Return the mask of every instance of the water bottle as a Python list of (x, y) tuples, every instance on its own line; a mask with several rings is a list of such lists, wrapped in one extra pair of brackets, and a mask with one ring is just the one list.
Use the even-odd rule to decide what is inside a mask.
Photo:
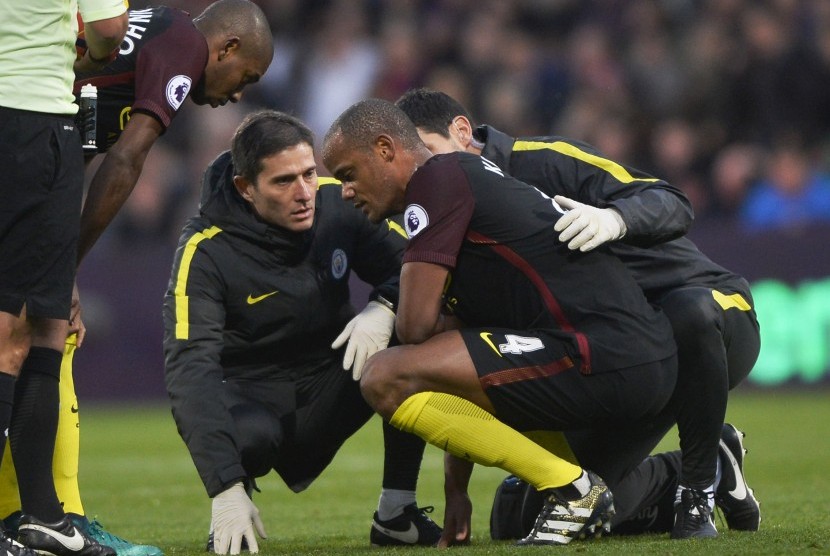
[(81, 132), (83, 149), (85, 154), (93, 154), (97, 152), (96, 127), (97, 129), (97, 87), (91, 84), (87, 84), (81, 87), (79, 103), (80, 111)]

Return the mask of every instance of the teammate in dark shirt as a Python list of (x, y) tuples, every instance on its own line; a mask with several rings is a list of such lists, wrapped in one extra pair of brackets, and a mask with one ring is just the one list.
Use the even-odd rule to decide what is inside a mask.
[[(672, 323), (678, 347), (678, 382), (667, 419), (654, 428), (655, 444), (676, 417), (683, 457), (677, 485), (666, 489), (668, 515), (659, 516), (649, 507), (646, 512), (656, 520), (647, 524), (650, 531), (672, 529), (674, 538), (716, 535), (710, 512), (687, 513), (719, 502), (730, 528), (757, 530), (760, 520), (759, 506), (751, 490), (741, 499), (729, 493), (742, 478), (742, 449), (734, 427), (723, 424), (728, 392), (748, 375), (760, 350), (759, 330), (747, 281), (711, 261), (687, 238), (680, 238), (691, 222), (691, 210), (685, 197), (665, 182), (608, 160), (589, 145), (561, 137), (512, 138), (486, 124), (475, 129), (465, 108), (444, 93), (422, 89), (407, 92), (395, 103), (414, 121), (420, 136), (434, 154), (465, 150), (483, 156), (505, 171), (536, 187), (570, 209), (570, 226), (560, 221), (556, 226), (571, 249), (589, 250), (607, 242), (611, 251), (626, 264), (650, 301), (662, 308)], [(640, 493), (646, 488), (636, 480), (648, 474), (632, 474), (625, 484), (615, 489), (620, 472), (608, 472), (607, 481), (614, 484), (619, 518), (625, 505), (623, 492)], [(679, 451), (642, 464), (646, 466), (666, 464), (673, 477), (681, 465)], [(594, 460), (580, 449), (586, 441), (572, 434), (572, 444), (580, 459)], [(714, 490), (719, 453), (726, 479)], [(677, 521), (672, 514), (675, 495), (680, 502)], [(632, 522), (619, 529), (635, 531), (639, 525)], [(625, 469), (618, 458), (609, 464)]]
[[(193, 19), (185, 12), (164, 6), (130, 11), (127, 33), (114, 60), (102, 69), (76, 75), (75, 94), (85, 83), (98, 86), (97, 138), (98, 152), (106, 155), (91, 181), (83, 209), (78, 247), (78, 262), (83, 258), (127, 199), (140, 176), (147, 153), (172, 122), (179, 108), (188, 97), (198, 104), (208, 104), (214, 107), (240, 100), (244, 86), (257, 81), (265, 72), (273, 56), (272, 34), (264, 13), (253, 3), (246, 0), (218, 0)], [(72, 361), (75, 348), (82, 344), (84, 331), (75, 300), (71, 317), (74, 328), (66, 343), (61, 364), (60, 395), (62, 410), (54, 469), (59, 498), (78, 526), (93, 538), (116, 549), (119, 556), (158, 556), (162, 552), (156, 547), (132, 544), (103, 530), (97, 522), (90, 522), (85, 518), (77, 483), (79, 436), (77, 407), (72, 379)], [(2, 517), (10, 516), (6, 524), (16, 530), (16, 479), (10, 465), (2, 469)], [(78, 47), (84, 51), (83, 38)]]
[(670, 396), (676, 376), (675, 347), (666, 317), (654, 311), (621, 261), (603, 249), (581, 254), (570, 251), (550, 225), (566, 212), (539, 190), (508, 176), (489, 160), (463, 152), (432, 157), (408, 117), (391, 103), (371, 99), (352, 106), (337, 119), (325, 137), (323, 155), (326, 166), (343, 184), (343, 195), (375, 221), (402, 211), (409, 241), (404, 257), (396, 332), (404, 345), (376, 353), (365, 365), (360, 387), (368, 402), (394, 426), (416, 434), (450, 454), (447, 459), (444, 545), (468, 541), (470, 504), (465, 489), (474, 463), (505, 468), (548, 494), (535, 526), (522, 544), (563, 544), (606, 525), (614, 511), (611, 495), (601, 478), (539, 446), (535, 431), (549, 432), (611, 425), (620, 420), (643, 423), (661, 411)]
[[(183, 230), (164, 304), (165, 379), (176, 423), (212, 501), (212, 547), (218, 553), (238, 553), (243, 540), (255, 552), (254, 526), (265, 536), (257, 511), (244, 489), (274, 468), (295, 493), (304, 490), (330, 462), (342, 443), (373, 415), (351, 374), (343, 372), (343, 350), (331, 348), (342, 344), (344, 328), (351, 348), (357, 350), (355, 373), (359, 377), (361, 361), (386, 345), (392, 332), (404, 238), (391, 223), (373, 224), (341, 198), (340, 187), (329, 178), (319, 190), (311, 131), (296, 119), (271, 110), (249, 115), (234, 134), (232, 153), (223, 153), (206, 171), (199, 216), (191, 219)], [(418, 438), (384, 425), (386, 455), (382, 495), (370, 535), (372, 544), (436, 544), (441, 530), (415, 504), (415, 486), (425, 444)], [(355, 317), (348, 286), (352, 270), (375, 288), (364, 311)]]
[(157, 7), (130, 11), (130, 27), (116, 59), (99, 73), (78, 75), (75, 85), (77, 93), (85, 83), (98, 86), (97, 134), (99, 151), (107, 154), (90, 184), (82, 215), (79, 261), (84, 257), (126, 200), (138, 180), (146, 154), (171, 123), (187, 97), (197, 104), (215, 107), (240, 100), (245, 86), (258, 81), (267, 70), (273, 55), (272, 35), (265, 14), (249, 0), (217, 0), (193, 20), (187, 13), (173, 8)]

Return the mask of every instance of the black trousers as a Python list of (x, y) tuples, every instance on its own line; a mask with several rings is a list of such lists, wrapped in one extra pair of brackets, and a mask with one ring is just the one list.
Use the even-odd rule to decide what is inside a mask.
[[(703, 489), (715, 481), (718, 447), (728, 399), (728, 392), (744, 380), (751, 370), (760, 352), (760, 331), (754, 309), (745, 310), (734, 306), (725, 307), (718, 301), (709, 288), (691, 287), (673, 291), (662, 298), (659, 303), (671, 322), (678, 349), (678, 381), (669, 407), (676, 413), (681, 452), (683, 456), (680, 481), (686, 486)], [(742, 296), (750, 308), (753, 299)]]
[[(602, 476), (614, 493), (617, 513), (614, 519), (615, 530), (621, 530), (620, 524), (637, 516), (657, 513), (659, 508), (672, 508), (678, 482), (691, 487), (702, 488), (712, 484), (716, 476), (718, 448), (729, 392), (749, 374), (760, 350), (759, 328), (754, 310), (731, 306), (726, 309), (709, 288), (691, 287), (672, 291), (658, 301), (671, 322), (678, 347), (678, 379), (672, 398), (661, 414), (647, 422), (625, 424), (610, 429), (569, 432), (567, 438), (581, 464)], [(676, 422), (682, 451), (655, 457), (648, 457), (657, 444)], [(608, 458), (609, 450), (616, 455)], [(744, 298), (749, 305), (753, 300)]]
[[(235, 438), (242, 457), (242, 464), (249, 478), (257, 478), (275, 470), (294, 492), (300, 492), (308, 487), (331, 462), (343, 443), (365, 424), (375, 414), (361, 395), (358, 383), (352, 380), (350, 372), (343, 371), (339, 356), (328, 368), (289, 380), (273, 381), (227, 381), (225, 401), (234, 420), (236, 431)], [(383, 487), (415, 491), (425, 444), (420, 438), (383, 424), (385, 459)]]

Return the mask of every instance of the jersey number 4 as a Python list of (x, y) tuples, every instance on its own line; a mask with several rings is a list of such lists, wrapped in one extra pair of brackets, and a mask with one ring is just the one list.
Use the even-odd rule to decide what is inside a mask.
[(544, 348), (544, 345), (540, 339), (533, 337), (524, 337), (510, 334), (506, 334), (505, 337), (506, 343), (499, 344), (499, 350), (503, 353), (518, 354), (536, 351)]

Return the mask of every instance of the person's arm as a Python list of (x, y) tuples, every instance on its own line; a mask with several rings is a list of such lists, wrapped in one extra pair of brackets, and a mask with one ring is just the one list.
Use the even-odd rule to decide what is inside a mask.
[(628, 191), (629, 195), (610, 199), (604, 206), (620, 213), (626, 228), (626, 233), (623, 242), (642, 247), (647, 247), (676, 239), (685, 235), (688, 231), (694, 219), (694, 213), (690, 201), (682, 191), (662, 180), (645, 184), (643, 187), (635, 187)]
[[(215, 554), (239, 554), (242, 543), (246, 542), (252, 554), (258, 550), (255, 531), (263, 538), (267, 536), (257, 508), (247, 493), (245, 487), (246, 474), (233, 438), (234, 431), (233, 420), (223, 402), (223, 374), (220, 362), (224, 316), (224, 304), (216, 298), (219, 289), (210, 285), (216, 277), (204, 272), (201, 261), (187, 261), (189, 247), (194, 243), (188, 242), (180, 252), (171, 282), (171, 289), (165, 297), (164, 320), (165, 379), (175, 422), (212, 500), (211, 523)], [(188, 264), (188, 269), (181, 271), (179, 264)]]
[(445, 457), (445, 515), (443, 532), (438, 547), (444, 547), (469, 543), (471, 534), (471, 524), (472, 504), (468, 494), (468, 487), (474, 464), (470, 461), (460, 459), (446, 452)]
[(572, 179), (577, 188), (574, 195), (564, 195), (572, 199), (608, 212), (595, 214), (612, 215), (608, 220), (619, 218), (622, 224), (622, 234), (615, 239), (634, 245), (646, 247), (681, 237), (687, 232), (693, 220), (693, 211), (690, 201), (680, 189), (663, 180), (638, 170), (605, 158), (588, 147), (577, 143), (573, 147), (580, 150), (575, 151)]
[(82, 347), (86, 332), (86, 328), (81, 315), (81, 308), (79, 291), (77, 286), (77, 282), (74, 282), (70, 311), (69, 325), (67, 335), (69, 337), (75, 334), (76, 338), (75, 343), (77, 348)]
[[(575, 236), (588, 226), (600, 232), (609, 232), (608, 224), (613, 229), (603, 237), (598, 237), (597, 245), (607, 241), (619, 241), (637, 246), (646, 247), (675, 239), (685, 234), (694, 219), (690, 201), (680, 189), (661, 179), (606, 158), (593, 147), (581, 142), (557, 138), (549, 141), (516, 141), (522, 148), (511, 153), (508, 171), (518, 178), (535, 186), (552, 198), (559, 195), (586, 205), (576, 209), (584, 213), (584, 219), (566, 234), (566, 238)], [(577, 213), (570, 218), (577, 221)]]
[(235, 429), (232, 418), (223, 401), (223, 386), (224, 374), (221, 358), (224, 342), (226, 285), (215, 262), (216, 253), (206, 253), (202, 243), (213, 241), (209, 234), (212, 228), (203, 230), (201, 226), (190, 230), (180, 242), (163, 306), (165, 373), (165, 383), (177, 428), (189, 451), (209, 496), (214, 497), (245, 478), (246, 474), (234, 439)]
[[(447, 325), (442, 310), (444, 303), (444, 294), (450, 270), (455, 265), (457, 256), (472, 220), (475, 204), (469, 179), (459, 163), (459, 156), (471, 156), (466, 154), (449, 154), (420, 168), (407, 187), (407, 208), (404, 213), (407, 223), (416, 222), (417, 232), (411, 233), (400, 275), (400, 291), (396, 325), (396, 332), (400, 341), (407, 344), (418, 344), (445, 330)], [(474, 159), (483, 165), (483, 159)]]
[(127, 30), (128, 16), (126, 12), (116, 17), (90, 22), (85, 22), (85, 38), (87, 47), (86, 55), (92, 62), (104, 63), (103, 60), (112, 61), (114, 58)]
[(86, 46), (86, 50), (83, 56), (75, 62), (75, 72), (80, 73), (96, 70), (112, 61), (115, 57), (128, 28), (128, 15), (126, 2), (111, 2), (107, 5), (81, 1), (80, 9), (80, 17), (83, 21), (83, 35)]
[(396, 322), (396, 333), (401, 342), (407, 344), (418, 344), (445, 330), (444, 317), (441, 312), (442, 298), (444, 287), (449, 271), (446, 267), (436, 264), (421, 262), (408, 262), (402, 266), (400, 279), (401, 283), (400, 297)]
[(121, 135), (105, 156), (90, 184), (82, 212), (78, 254), (78, 265), (80, 263), (123, 205), (138, 181), (148, 152), (163, 131), (163, 126), (155, 117), (139, 112), (133, 114)]

